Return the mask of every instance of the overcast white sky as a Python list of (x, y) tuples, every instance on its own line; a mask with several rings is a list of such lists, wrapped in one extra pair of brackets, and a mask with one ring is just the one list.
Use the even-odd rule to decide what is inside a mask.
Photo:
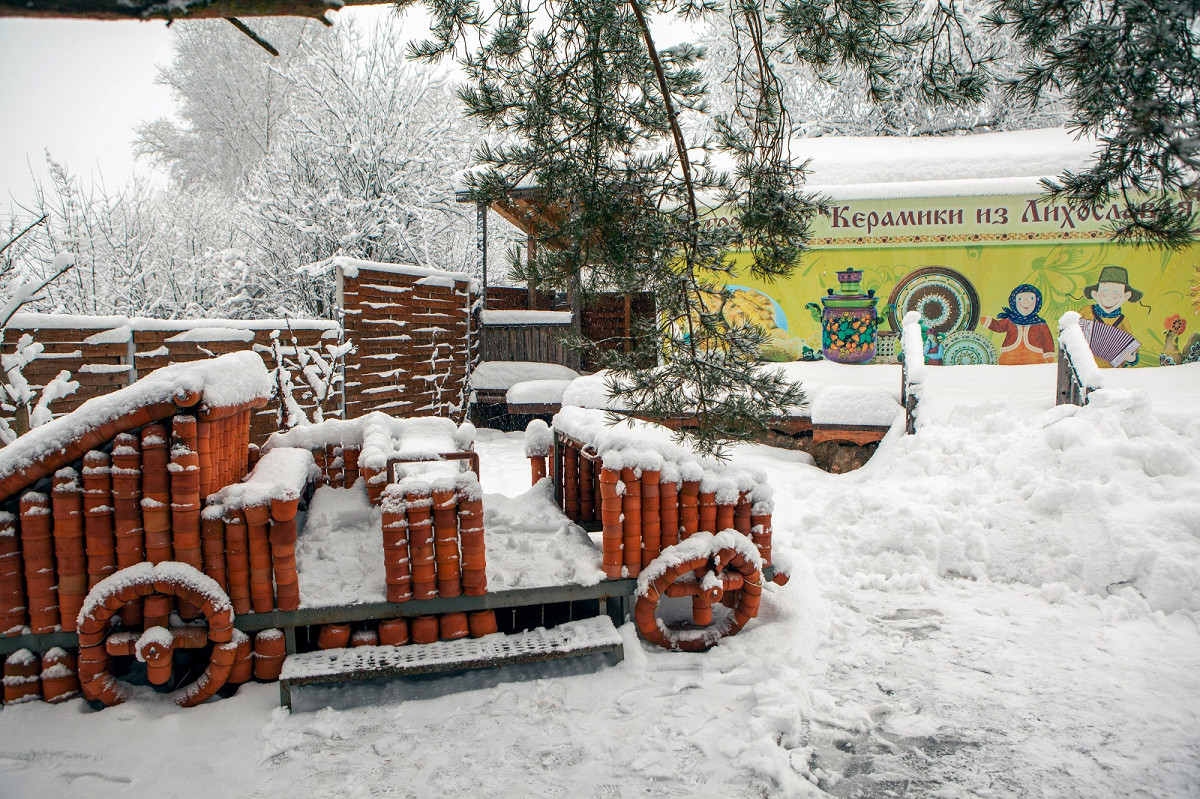
[[(45, 178), (45, 149), (77, 175), (101, 178), (112, 188), (126, 182), (135, 169), (145, 170), (146, 166), (135, 164), (130, 147), (134, 129), (142, 122), (173, 113), (169, 92), (154, 82), (158, 69), (171, 61), (171, 33), (164, 22), (47, 20), (0, 18), (0, 215), (5, 215), (15, 202), (27, 201), (32, 196), (34, 177)], [(667, 46), (685, 38), (684, 26), (661, 19), (654, 27), (655, 38)], [(388, 6), (355, 7), (338, 13), (364, 18), (390, 12)], [(427, 32), (425, 15), (416, 10), (405, 18), (415, 38)]]

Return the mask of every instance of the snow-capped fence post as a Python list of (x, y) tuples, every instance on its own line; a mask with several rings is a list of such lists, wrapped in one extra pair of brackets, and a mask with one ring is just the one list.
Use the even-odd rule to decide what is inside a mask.
[(1069, 310), (1059, 319), (1059, 355), (1057, 363), (1057, 382), (1056, 405), (1071, 404), (1082, 406), (1087, 403), (1088, 395), (1091, 391), (1102, 387), (1102, 375), (1080, 326), (1080, 314)]
[(905, 412), (905, 434), (914, 434), (917, 407), (924, 382), (926, 371), (924, 352), (924, 341), (921, 325), (921, 314), (916, 311), (909, 311), (905, 316), (902, 323), (902, 346), (903, 352), (901, 397)]

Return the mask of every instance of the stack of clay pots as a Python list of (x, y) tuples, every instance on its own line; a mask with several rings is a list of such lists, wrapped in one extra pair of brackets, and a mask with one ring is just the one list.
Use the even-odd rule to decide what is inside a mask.
[(574, 521), (585, 524), (600, 520), (602, 524), (602, 565), (607, 578), (635, 577), (665, 549), (700, 531), (715, 532), (732, 528), (750, 537), (759, 548), (765, 566), (771, 564), (771, 505), (769, 500), (755, 502), (755, 489), (738, 490), (732, 478), (723, 481), (719, 474), (705, 474), (702, 479), (683, 479), (679, 465), (667, 461), (658, 469), (631, 467), (623, 463), (606, 466), (585, 444), (559, 434), (562, 441), (562, 484), (560, 492), (563, 512)]
[(254, 640), (253, 674), (256, 679), (263, 681), (274, 681), (279, 679), (286, 653), (286, 643), (284, 633), (277, 629), (266, 629), (257, 633)]
[(36, 492), (26, 492), (20, 499), (20, 530), (27, 604), (31, 630), (34, 634), (52, 632), (57, 629), (59, 622), (58, 591), (50, 503), (49, 496)]
[(3, 703), (12, 704), (41, 699), (53, 703), (62, 702), (79, 695), (80, 687), (77, 673), (75, 656), (63, 649), (54, 646), (39, 658), (37, 654), (27, 649), (19, 650), (9, 655), (3, 666)]
[[(181, 561), (210, 573), (224, 588), (228, 581), (223, 524), (207, 525), (207, 540), (202, 541), (201, 513), (205, 491), (242, 479), (246, 462), (251, 405), (228, 408), (197, 407), (196, 415), (180, 414), (174, 402), (144, 407), (81, 438), (98, 448), (81, 451), (81, 461), (54, 471), (48, 494), (33, 490), (17, 491), (11, 512), (0, 512), (0, 633), (16, 634), (27, 623), (34, 634), (75, 630), (77, 616), (88, 591), (108, 575), (141, 562)], [(294, 576), (295, 501), (280, 514), (279, 551), (268, 554), (268, 572), (285, 574), (280, 590), (281, 601), (298, 606), (298, 585)], [(133, 627), (141, 623), (140, 602), (122, 608), (122, 622)], [(134, 419), (145, 424), (134, 432), (115, 433), (115, 426)], [(64, 457), (82, 449), (77, 443), (60, 454)], [(152, 417), (167, 411), (174, 415), (163, 422)], [(194, 618), (196, 609), (180, 606), (179, 611)], [(111, 441), (98, 438), (102, 433), (111, 435)], [(4, 480), (15, 485), (16, 475)], [(196, 405), (196, 397), (183, 400)]]
[(297, 609), (301, 603), (295, 553), (297, 537), (297, 517), (300, 495), (286, 489), (279, 496), (242, 505), (238, 499), (205, 508), (201, 519), (203, 571), (215, 580), (228, 594), (237, 614)]
[(0, 635), (18, 634), (25, 624), (27, 607), (23, 579), (23, 564), (16, 516), (8, 512), (0, 512)]
[(402, 602), (411, 599), (423, 600), (436, 597), (479, 596), (486, 593), (486, 557), (484, 545), (482, 500), (477, 481), (471, 473), (461, 473), (457, 479), (441, 479), (432, 484), (410, 478), (388, 487), (383, 494), (383, 538), (388, 602)]
[(322, 625), (318, 633), (317, 647), (322, 650), (352, 647), (381, 645), (388, 646), (401, 646), (409, 644), (428, 644), (441, 640), (453, 640), (466, 637), (478, 638), (499, 631), (494, 611), (484, 610), (472, 612), (456, 612), (381, 620), (376, 627), (369, 623), (353, 631), (350, 624), (336, 623)]

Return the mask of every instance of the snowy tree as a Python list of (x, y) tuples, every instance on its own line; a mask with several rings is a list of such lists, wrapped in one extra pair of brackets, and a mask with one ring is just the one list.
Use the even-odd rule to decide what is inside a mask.
[(452, 87), (430, 69), (406, 63), (399, 25), (392, 20), (369, 34), (349, 23), (340, 24), (336, 34), (313, 41), (305, 48), (304, 61), (289, 73), (290, 114), (279, 126), (271, 148), (249, 179), (247, 229), (254, 229), (255, 245), (268, 267), (277, 274), (298, 272), (290, 288), (289, 306), (297, 312), (319, 315), (328, 314), (332, 291), (327, 259), (338, 254), (379, 261), (415, 263), (459, 271), (473, 264), (473, 209), (454, 201), (454, 174), (467, 165), (477, 132), (462, 120)]
[[(1010, 31), (986, 25), (987, 4), (967, 1), (961, 4), (962, 35), (951, 40), (950, 47), (962, 54), (968, 49), (980, 63), (986, 63), (994, 79), (976, 102), (948, 106), (934, 102), (922, 88), (922, 67), (918, 58), (900, 61), (884, 91), (874, 98), (860, 68), (842, 63), (819, 67), (798, 57), (779, 31), (769, 32), (767, 44), (781, 88), (792, 136), (851, 135), (923, 136), (1047, 127), (1064, 123), (1066, 108), (1059, 93), (1050, 93), (1041, 104), (1013, 102), (1004, 86), (1017, 76), (1022, 61), (1020, 49)], [(711, 92), (710, 111), (716, 115), (730, 115), (737, 101), (738, 75), (749, 45), (744, 19), (734, 14), (714, 18), (698, 39), (706, 54), (703, 69)], [(924, 5), (905, 24), (915, 31), (928, 24), (933, 13)]]
[[(345, 356), (354, 351), (355, 345), (347, 340), (322, 346), (301, 346), (289, 325), (287, 343), (279, 330), (272, 331), (270, 351), (276, 365), (272, 374), (278, 406), (278, 423), (281, 430), (287, 430), (300, 425), (322, 422), (332, 411), (343, 389)], [(301, 393), (301, 398), (311, 403), (313, 408), (311, 420), (295, 395), (298, 389)]]
[(289, 108), (288, 93), (292, 85), (286, 77), (303, 44), (325, 31), (316, 21), (279, 18), (256, 21), (256, 31), (278, 48), (281, 57), (275, 59), (223, 20), (197, 21), (175, 27), (173, 63), (159, 73), (158, 82), (168, 87), (177, 103), (178, 121), (165, 117), (139, 127), (134, 151), (166, 167), (179, 187), (218, 188), (231, 196), (252, 168), (270, 151), (274, 134)]

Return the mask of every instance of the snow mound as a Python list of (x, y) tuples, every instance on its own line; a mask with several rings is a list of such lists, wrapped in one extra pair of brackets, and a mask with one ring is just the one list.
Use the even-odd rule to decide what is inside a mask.
[(1177, 431), (1159, 420), (1146, 393), (1103, 388), (1091, 394), (1087, 407), (1061, 406), (1025, 417), (995, 404), (961, 408), (947, 416), (927, 419), (915, 436), (889, 436), (866, 467), (818, 490), (798, 483), (779, 497), (775, 541), (784, 543), (803, 559), (820, 558), (823, 548), (842, 579), (855, 588), (921, 590), (943, 577), (1061, 587), (1101, 598), (1134, 590), (1152, 611), (1200, 610), (1200, 418)]

